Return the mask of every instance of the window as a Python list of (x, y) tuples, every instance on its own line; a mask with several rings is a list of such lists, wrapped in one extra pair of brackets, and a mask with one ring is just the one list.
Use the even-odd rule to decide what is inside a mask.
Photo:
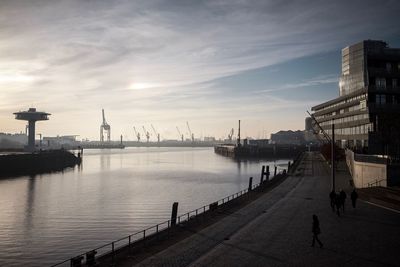
[(366, 100), (361, 100), (360, 103), (360, 110), (365, 110), (366, 108)]
[(385, 104), (386, 102), (386, 95), (382, 95), (378, 94), (376, 96), (376, 104), (378, 105)]
[(392, 87), (394, 88), (398, 86), (397, 81), (397, 79), (392, 79)]
[(386, 88), (386, 79), (384, 78), (378, 78), (377, 76), (375, 83), (377, 88), (382, 89)]
[(391, 71), (391, 67), (392, 67), (390, 62), (386, 63), (386, 69), (389, 73)]

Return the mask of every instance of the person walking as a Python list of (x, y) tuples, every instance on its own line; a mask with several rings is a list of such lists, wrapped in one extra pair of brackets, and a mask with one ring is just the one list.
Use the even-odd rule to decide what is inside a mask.
[(340, 194), (336, 194), (335, 200), (335, 204), (337, 215), (340, 216), (340, 209), (342, 206), (342, 200), (340, 196)]
[(336, 194), (334, 190), (332, 190), (329, 195), (330, 199), (330, 204), (333, 212), (335, 212), (335, 202)]
[(347, 197), (347, 196), (343, 189), (342, 188), (339, 195), (342, 208), (343, 212), (345, 211), (345, 201)]
[(356, 188), (354, 188), (351, 194), (351, 199), (353, 208), (357, 207), (356, 206), (356, 201), (358, 197), (358, 195), (355, 189)]
[(317, 241), (321, 249), (323, 246), (323, 245), (321, 241), (319, 240), (318, 236), (321, 232), (319, 223), (319, 219), (318, 219), (317, 215), (313, 214), (312, 232), (313, 234), (312, 247), (314, 247), (315, 243), (315, 241)]

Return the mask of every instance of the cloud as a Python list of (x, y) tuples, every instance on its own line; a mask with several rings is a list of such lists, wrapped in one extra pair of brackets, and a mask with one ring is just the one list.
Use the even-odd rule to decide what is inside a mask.
[[(399, 6), (396, 1), (339, 1), (331, 2), (309, 1), (230, 1), (226, 0), (210, 1), (163, 1), (159, 0), (139, 1), (65, 1), (11, 1), (3, 0), (0, 4), (0, 57), (2, 64), (0, 68), (0, 77), (13, 83), (0, 84), (0, 113), (8, 111), (12, 106), (20, 108), (36, 105), (67, 118), (67, 114), (95, 114), (95, 110), (106, 107), (122, 116), (136, 117), (138, 113), (143, 120), (178, 120), (184, 115), (196, 117), (200, 109), (209, 114), (209, 110), (223, 114), (236, 114), (234, 103), (248, 106), (257, 101), (251, 88), (242, 88), (253, 97), (233, 96), (227, 97), (214, 81), (219, 78), (237, 75), (250, 70), (340, 48), (366, 38), (384, 38), (397, 33)], [(313, 79), (292, 84), (282, 83), (276, 90), (283, 90), (333, 82), (335, 77), (317, 77)], [(97, 132), (83, 122), (74, 124), (83, 133)], [(140, 85), (141, 90), (129, 90), (136, 85)], [(272, 93), (276, 89), (270, 88), (263, 91)]]

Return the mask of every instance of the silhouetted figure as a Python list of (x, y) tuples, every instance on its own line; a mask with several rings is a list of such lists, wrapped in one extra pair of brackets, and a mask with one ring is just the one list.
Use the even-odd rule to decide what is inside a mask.
[(346, 192), (345, 194), (344, 190), (341, 190), (339, 194), (341, 205), (341, 206), (343, 210), (344, 213), (345, 207), (345, 201), (347, 197)]
[(337, 215), (340, 216), (340, 209), (342, 206), (342, 202), (339, 194), (337, 194), (335, 198), (335, 204)]
[(333, 213), (335, 210), (335, 202), (336, 194), (334, 190), (332, 190), (329, 195), (330, 199), (330, 203)]
[(356, 191), (355, 190), (354, 188), (351, 194), (351, 199), (353, 208), (357, 207), (356, 206), (356, 201), (358, 197), (358, 195)]
[(318, 236), (321, 232), (319, 224), (319, 221), (317, 215), (314, 214), (313, 217), (312, 231), (313, 235), (312, 246), (313, 248), (315, 244), (315, 240), (316, 240), (321, 248), (323, 247), (323, 245), (321, 241), (319, 240)]

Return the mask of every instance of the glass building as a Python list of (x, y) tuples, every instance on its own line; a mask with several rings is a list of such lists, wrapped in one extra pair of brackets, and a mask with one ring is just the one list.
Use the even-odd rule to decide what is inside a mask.
[(335, 123), (335, 139), (341, 148), (350, 148), (358, 152), (382, 155), (387, 155), (398, 158), (400, 154), (400, 48), (389, 48), (385, 41), (366, 40), (342, 49), (342, 71), (339, 83), (339, 97), (316, 106), (312, 107), (314, 117), (327, 134), (331, 136), (331, 124)]

